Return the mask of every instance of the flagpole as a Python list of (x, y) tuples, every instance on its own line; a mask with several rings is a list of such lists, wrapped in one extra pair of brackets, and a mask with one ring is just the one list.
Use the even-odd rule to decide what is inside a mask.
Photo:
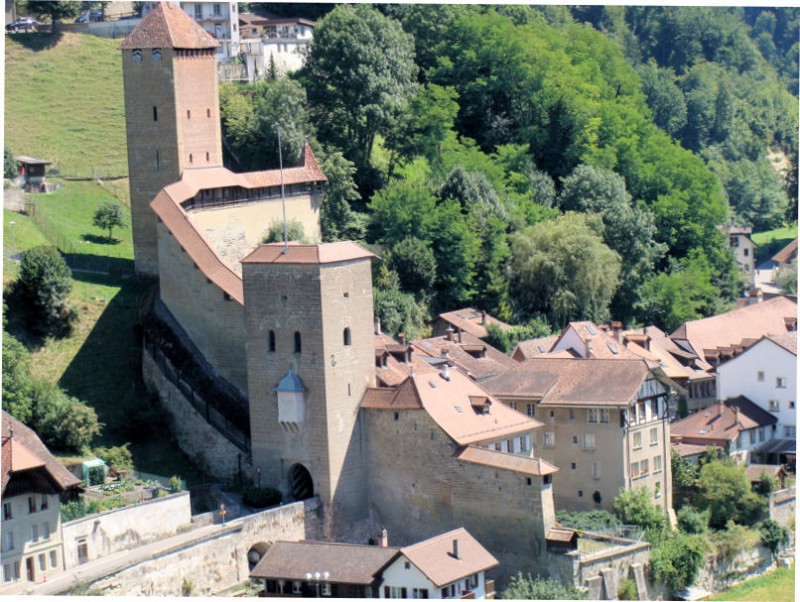
[(288, 251), (288, 234), (285, 199), (284, 180), (282, 157), (280, 124), (276, 124), (278, 138), (280, 175), (280, 180), (281, 196), (283, 213), (284, 247), (281, 254), (286, 254)]

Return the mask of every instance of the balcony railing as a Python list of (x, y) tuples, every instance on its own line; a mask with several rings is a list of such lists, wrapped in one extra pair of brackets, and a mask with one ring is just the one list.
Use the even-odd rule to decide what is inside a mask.
[(495, 591), (495, 580), (486, 580), (485, 585), (485, 599), (495, 599), (496, 594)]

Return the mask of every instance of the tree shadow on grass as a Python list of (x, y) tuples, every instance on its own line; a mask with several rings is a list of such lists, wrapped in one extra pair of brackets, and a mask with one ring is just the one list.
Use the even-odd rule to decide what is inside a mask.
[(80, 237), (86, 242), (102, 245), (116, 245), (121, 244), (122, 240), (114, 238), (109, 238), (106, 236), (100, 236), (92, 234), (84, 234)]
[[(19, 43), (24, 47), (33, 51), (38, 51), (50, 49), (56, 46), (63, 36), (61, 30), (54, 33), (48, 32), (41, 32), (19, 33), (10, 34), (11, 39)], [(47, 25), (42, 26), (47, 28)]]
[(139, 324), (141, 309), (154, 294), (154, 283), (133, 278), (124, 278), (91, 273), (74, 273), (74, 279), (85, 283), (120, 287), (119, 292), (109, 300), (85, 341), (58, 383), (67, 393), (84, 401), (94, 408), (100, 421), (105, 424), (102, 433), (94, 442), (94, 446), (116, 446), (130, 442), (136, 468), (141, 471), (166, 476), (177, 474), (193, 482), (202, 481), (202, 474), (193, 467), (188, 459), (178, 452), (167, 422), (154, 415), (151, 423), (141, 427), (140, 413), (150, 405), (150, 395), (141, 378), (142, 347), (141, 330)]

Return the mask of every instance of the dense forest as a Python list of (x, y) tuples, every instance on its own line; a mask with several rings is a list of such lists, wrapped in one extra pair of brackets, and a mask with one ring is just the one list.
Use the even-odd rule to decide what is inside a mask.
[(281, 131), (283, 161), (298, 160), (304, 141), (310, 141), (330, 181), (321, 219), (325, 240), (356, 239), (373, 246), (384, 259), (375, 268), (375, 309), (388, 333), (420, 334), (432, 313), (472, 304), (510, 322), (528, 325), (541, 332), (576, 319), (654, 324), (671, 331), (683, 321), (726, 310), (744, 287), (718, 224), (733, 223), (764, 231), (797, 220), (798, 42), (800, 8), (589, 7), (441, 5), (293, 5), (283, 5), (284, 12), (319, 19), (303, 70), (286, 78), (267, 78), (252, 85), (221, 87), (221, 103), (227, 165), (237, 171), (278, 166), (277, 128)]

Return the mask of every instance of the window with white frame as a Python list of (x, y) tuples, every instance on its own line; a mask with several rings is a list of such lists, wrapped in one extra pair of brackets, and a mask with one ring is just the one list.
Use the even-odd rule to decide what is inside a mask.
[(583, 437), (583, 449), (595, 449), (595, 435), (592, 433), (586, 433)]
[(641, 460), (640, 465), (641, 474), (646, 475), (649, 471), (649, 459), (645, 459)]
[(796, 436), (796, 426), (786, 425), (784, 427), (784, 434), (785, 438), (795, 438)]
[(642, 447), (642, 438), (641, 431), (638, 431), (633, 433), (633, 447), (634, 449), (638, 449)]
[(592, 478), (595, 479), (599, 479), (601, 475), (601, 467), (600, 462), (592, 462)]
[(534, 417), (535, 415), (535, 408), (534, 404), (526, 404), (526, 415), (529, 417)]
[(784, 377), (777, 377), (776, 380), (776, 388), (786, 388), (786, 378)]
[(610, 410), (606, 408), (600, 408), (599, 413), (600, 423), (605, 423), (603, 424), (609, 423), (610, 414)]
[(195, 4), (194, 9), (194, 15), (195, 19), (199, 20), (202, 19), (203, 13), (202, 9), (202, 5), (198, 3), (199, 4)]
[(634, 478), (639, 476), (639, 462), (631, 462), (630, 467), (630, 478)]
[(659, 428), (655, 427), (650, 429), (649, 433), (650, 437), (650, 445), (657, 445), (658, 443), (658, 429)]
[(555, 433), (551, 432), (545, 432), (543, 435), (543, 447), (554, 447), (555, 443)]
[(429, 597), (427, 588), (413, 588), (412, 593), (412, 597), (415, 599), (428, 599)]
[(653, 462), (653, 469), (654, 473), (658, 473), (662, 471), (663, 470), (662, 461), (662, 455), (658, 455), (654, 457)]
[(43, 571), (42, 572), (46, 570), (46, 557), (44, 553), (38, 555), (38, 561), (39, 571)]
[(779, 400), (770, 399), (768, 403), (768, 407), (770, 412), (776, 412), (780, 411), (780, 405)]
[(221, 16), (221, 5), (219, 4), (214, 4), (213, 7), (213, 12), (214, 16)]
[(599, 410), (595, 408), (587, 409), (587, 419), (589, 423), (599, 423)]

